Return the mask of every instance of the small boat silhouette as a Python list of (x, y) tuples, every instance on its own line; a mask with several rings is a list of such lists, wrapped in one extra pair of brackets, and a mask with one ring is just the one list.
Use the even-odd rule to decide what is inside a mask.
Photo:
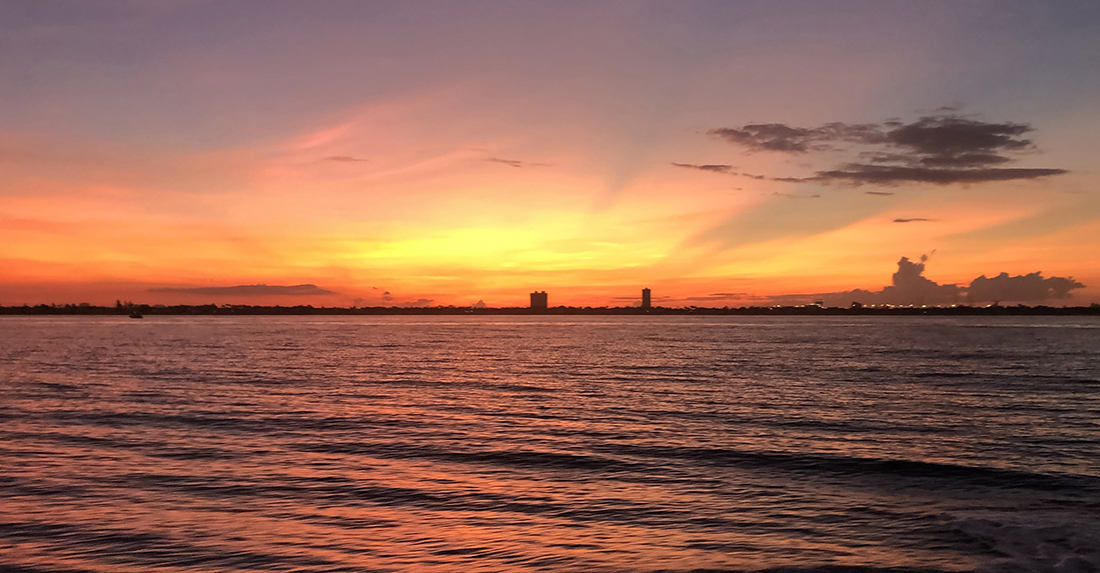
[(142, 319), (143, 317), (142, 313), (137, 310), (133, 310), (129, 315), (129, 318), (136, 319)]

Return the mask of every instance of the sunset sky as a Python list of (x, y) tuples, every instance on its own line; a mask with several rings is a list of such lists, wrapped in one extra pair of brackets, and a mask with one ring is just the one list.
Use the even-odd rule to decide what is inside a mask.
[(630, 305), (647, 286), (659, 305), (739, 306), (889, 285), (900, 259), (927, 256), (924, 278), (963, 287), (982, 274), (1069, 276), (1083, 285), (1053, 305), (1100, 303), (1100, 2), (949, 1), (659, 2), (62, 1), (0, 1), (0, 305), (91, 302), (359, 305), (526, 305), (531, 290), (548, 290), (551, 305)]

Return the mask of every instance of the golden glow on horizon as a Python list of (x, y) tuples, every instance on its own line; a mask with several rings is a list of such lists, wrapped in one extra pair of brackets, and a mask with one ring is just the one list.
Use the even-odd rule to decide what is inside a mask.
[[(942, 283), (960, 283), (1005, 268), (1071, 274), (1089, 283), (1076, 265), (1056, 261), (1057, 244), (1087, 241), (1088, 232), (1069, 228), (1045, 239), (1053, 248), (1033, 249), (1024, 257), (1017, 246), (985, 252), (1006, 267), (978, 266), (981, 258), (960, 256), (950, 245), (971, 232), (1026, 219), (1035, 211), (1024, 204), (988, 206), (980, 201), (952, 202), (948, 208), (913, 208), (900, 204), (831, 231), (798, 238), (779, 238), (729, 249), (695, 241), (700, 226), (721, 223), (722, 212), (673, 214), (670, 200), (659, 205), (664, 214), (632, 205), (595, 212), (592, 208), (543, 210), (508, 224), (482, 203), (447, 226), (444, 214), (426, 207), (424, 216), (441, 220), (434, 226), (397, 220), (291, 224), (202, 220), (189, 221), (166, 213), (149, 213), (125, 198), (136, 192), (123, 188), (75, 188), (71, 191), (82, 197), (69, 199), (59, 190), (51, 197), (2, 197), (4, 282), (49, 285), (62, 292), (65, 285), (109, 281), (163, 286), (314, 283), (341, 293), (338, 303), (369, 297), (374, 286), (395, 292), (402, 302), (428, 298), (436, 304), (468, 304), (480, 299), (495, 305), (516, 304), (529, 289), (552, 289), (555, 304), (616, 304), (617, 297), (630, 297), (640, 285), (656, 286), (660, 295), (675, 300), (730, 291), (753, 297), (795, 292), (823, 292), (861, 287), (876, 290), (888, 282), (898, 256), (916, 256), (939, 248), (926, 275)], [(638, 195), (650, 194), (645, 185), (635, 184)], [(508, 186), (488, 179), (486, 189)], [(464, 220), (481, 220), (480, 226), (462, 226)], [(909, 245), (930, 242), (930, 248), (914, 249)], [(150, 294), (132, 293), (128, 297), (152, 298)], [(899, 218), (918, 219), (909, 223), (894, 223)], [(442, 204), (454, 205), (444, 194)], [(1012, 258), (996, 252), (1016, 252)], [(780, 196), (770, 201), (792, 201)]]

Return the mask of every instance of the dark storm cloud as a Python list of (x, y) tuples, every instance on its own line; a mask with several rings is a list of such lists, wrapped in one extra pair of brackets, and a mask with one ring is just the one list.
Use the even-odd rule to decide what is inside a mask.
[(913, 182), (943, 185), (1031, 179), (1063, 174), (1067, 170), (1050, 168), (1007, 168), (998, 166), (1014, 161), (1014, 154), (1034, 149), (1033, 141), (1022, 137), (1033, 130), (1029, 125), (1009, 122), (993, 123), (951, 115), (925, 116), (911, 123), (890, 121), (879, 124), (856, 124), (830, 123), (814, 128), (793, 127), (783, 124), (752, 124), (737, 128), (713, 129), (709, 133), (753, 151), (772, 151), (799, 154), (856, 147), (862, 161), (844, 164), (835, 169), (820, 171), (809, 177), (772, 177), (776, 181), (888, 185)]
[(893, 274), (891, 284), (877, 292), (860, 289), (850, 291), (809, 295), (786, 295), (773, 299), (778, 304), (793, 304), (804, 303), (810, 300), (824, 300), (826, 306), (845, 307), (853, 303), (884, 305), (943, 305), (988, 302), (1038, 302), (1071, 298), (1071, 291), (1085, 286), (1071, 278), (1055, 277), (1044, 278), (1039, 271), (1026, 275), (1013, 276), (1003, 273), (991, 279), (983, 276), (973, 280), (968, 286), (942, 285), (923, 276), (928, 258), (925, 254), (918, 262), (902, 257), (898, 263), (898, 270)]
[(325, 158), (326, 161), (343, 162), (365, 162), (369, 160), (365, 159), (357, 158), (350, 156), (330, 156)]
[(814, 182), (846, 181), (855, 184), (882, 184), (886, 185), (907, 182), (921, 182), (941, 185), (1027, 179), (1032, 179), (1067, 173), (1062, 169), (1018, 168), (952, 169), (940, 169), (920, 167), (890, 166), (855, 164), (848, 164), (843, 169), (818, 172), (815, 176), (804, 178), (776, 178), (777, 181), (798, 182)]
[(722, 164), (694, 164), (676, 163), (674, 162), (670, 165), (683, 168), (687, 168), (711, 172), (730, 174), (737, 174), (732, 170), (734, 166)]
[[(1033, 129), (1028, 125), (1011, 123), (990, 123), (951, 116), (924, 117), (913, 123), (895, 128), (886, 133), (886, 140), (890, 143), (909, 150), (921, 156), (921, 161), (937, 164), (983, 165), (1007, 161), (996, 152), (1025, 149), (1032, 146), (1032, 141), (1018, 138)], [(950, 163), (958, 160), (962, 163)]]
[(266, 296), (279, 295), (296, 296), (327, 295), (338, 294), (333, 291), (324, 289), (311, 284), (284, 286), (259, 284), (257, 285), (241, 285), (225, 287), (164, 288), (149, 289), (149, 292), (201, 295), (234, 296)]
[(831, 123), (815, 128), (799, 128), (774, 123), (746, 125), (740, 128), (722, 128), (710, 130), (708, 133), (757, 151), (778, 151), (796, 153), (803, 153), (818, 149), (827, 149), (829, 145), (838, 142), (852, 142), (871, 143), (880, 141), (883, 137), (881, 130), (877, 124), (861, 124), (851, 125), (840, 123)]

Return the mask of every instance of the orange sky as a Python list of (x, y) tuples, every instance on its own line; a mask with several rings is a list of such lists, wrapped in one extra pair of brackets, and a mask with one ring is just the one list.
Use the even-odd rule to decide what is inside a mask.
[[(884, 6), (876, 2), (798, 4), (800, 11), (754, 5), (672, 3), (422, 5), (399, 8), (321, 2), (245, 10), (215, 3), (87, 4), (66, 15), (26, 6), (1, 33), (7, 54), (0, 62), (4, 113), (0, 120), (0, 304), (93, 302), (373, 305), (406, 304), (525, 305), (530, 290), (548, 290), (552, 305), (626, 305), (647, 285), (660, 305), (753, 305), (772, 296), (883, 288), (900, 258), (932, 253), (924, 276), (939, 283), (965, 285), (979, 275), (1032, 273), (1073, 278), (1087, 286), (1052, 304), (1100, 302), (1100, 202), (1095, 161), (1100, 120), (1100, 19), (1089, 5), (1030, 6), (1013, 15), (993, 3)], [(922, 118), (940, 118), (936, 128), (1023, 129), (992, 145), (935, 148), (901, 139), (900, 126), (918, 126)], [(149, 290), (310, 283), (336, 294), (314, 296), (214, 296)], [(966, 165), (935, 168), (934, 178), (945, 169), (1019, 169), (969, 181), (917, 181), (944, 157)], [(756, 124), (778, 124), (810, 134), (776, 142), (721, 134)], [(913, 178), (871, 182), (820, 174), (874, 171), (885, 164)], [(812, 131), (834, 123), (877, 126), (874, 138)], [(803, 150), (768, 149), (795, 141)]]

